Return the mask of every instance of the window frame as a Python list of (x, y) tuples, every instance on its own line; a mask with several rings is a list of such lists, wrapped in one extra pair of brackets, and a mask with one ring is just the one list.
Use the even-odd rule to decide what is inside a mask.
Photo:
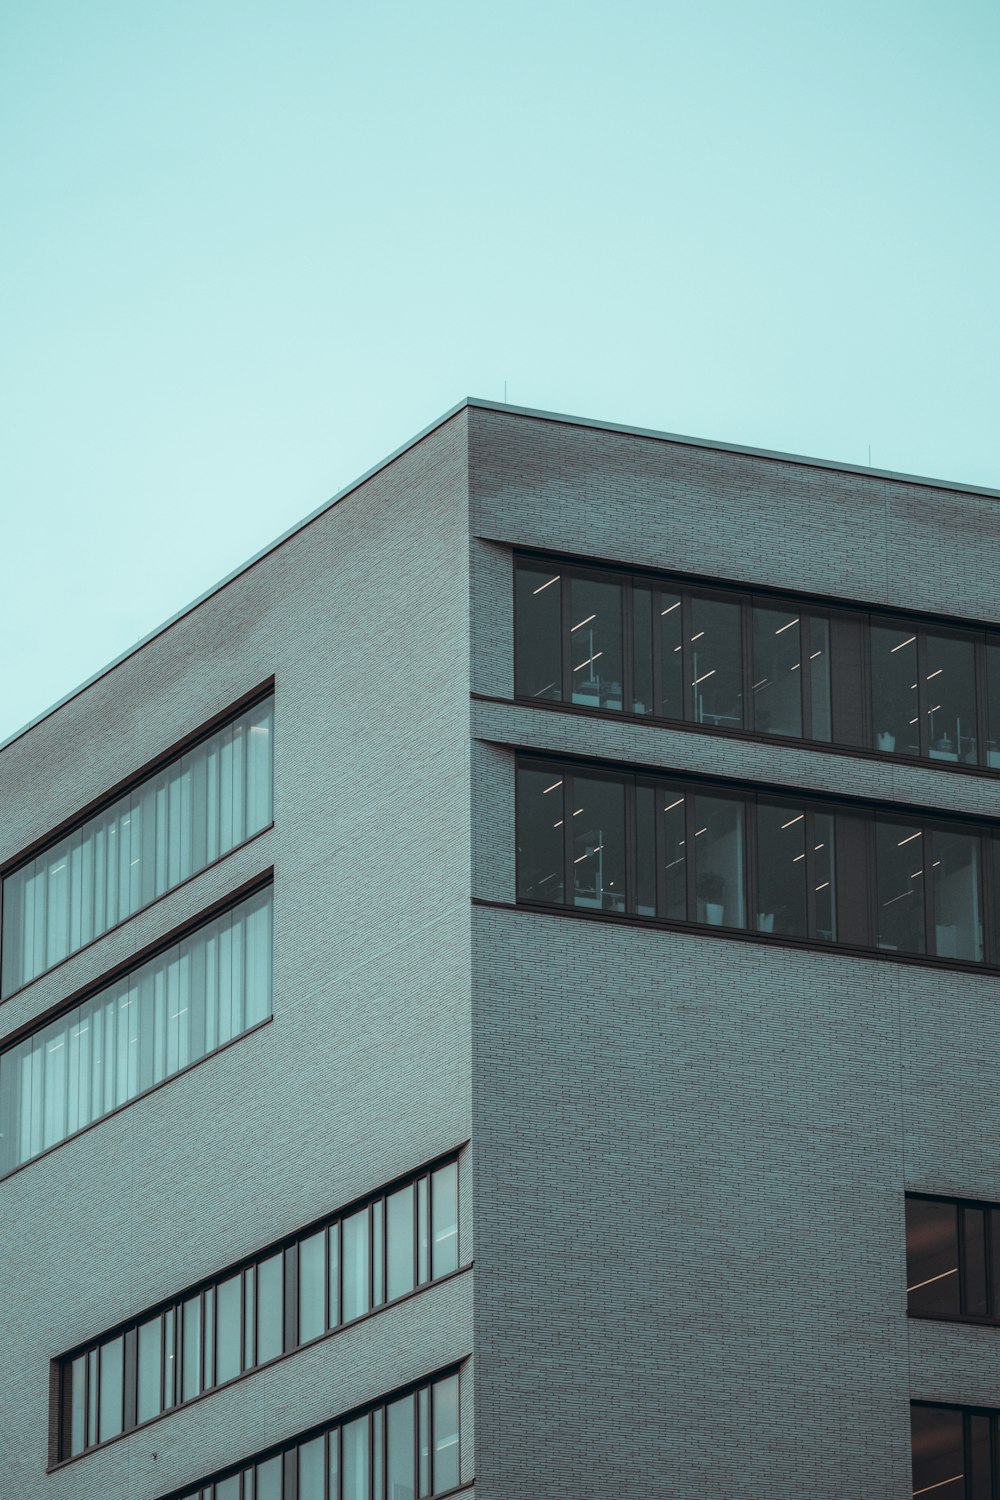
[[(619, 719), (638, 724), (659, 724), (695, 732), (872, 759), (885, 763), (931, 766), (949, 773), (1000, 778), (1000, 765), (989, 765), (989, 719), (986, 647), (1000, 648), (1000, 625), (917, 613), (909, 614), (874, 604), (819, 595), (811, 596), (600, 560), (579, 558), (535, 549), (513, 548), (513, 578), (522, 562), (561, 570), (563, 637), (559, 647), (562, 661), (562, 699), (534, 699), (518, 693), (519, 668), (514, 630), (513, 701), (524, 706)], [(566, 688), (567, 603), (572, 578), (581, 575), (613, 579), (622, 585), (623, 679), (621, 710), (572, 703)], [(695, 596), (736, 602), (740, 607), (743, 726), (738, 728), (696, 721), (693, 716), (690, 644), (691, 601)], [(799, 737), (756, 729), (752, 688), (754, 609), (759, 606), (799, 612), (802, 619), (800, 697), (803, 731)], [(872, 695), (870, 626), (874, 624), (915, 633), (918, 640), (920, 742), (928, 751), (915, 756), (876, 748)], [(926, 639), (930, 633), (973, 644), (977, 761), (944, 760), (930, 754), (926, 677)], [(655, 604), (650, 658), (654, 699), (649, 713), (639, 713), (626, 706), (635, 702), (633, 669), (635, 622), (630, 598), (638, 585), (680, 595), (683, 606), (683, 713), (680, 718), (663, 714), (658, 632), (655, 627)], [(813, 739), (810, 639), (816, 615), (828, 621), (831, 739)], [(862, 717), (857, 740), (837, 738), (837, 725), (845, 694), (861, 701)], [(860, 628), (861, 640), (855, 641), (856, 661), (847, 661), (847, 634)], [(517, 605), (512, 587), (512, 617)]]
[(987, 1299), (993, 1311), (985, 1315), (966, 1312), (948, 1313), (916, 1310), (907, 1305), (907, 1317), (922, 1321), (971, 1324), (983, 1327), (1000, 1327), (1000, 1204), (989, 1200), (920, 1192), (907, 1190), (904, 1195), (904, 1206), (911, 1201), (943, 1204), (956, 1209), (956, 1237), (959, 1273), (959, 1306), (966, 1302), (968, 1275), (964, 1210), (985, 1212), (984, 1261)]

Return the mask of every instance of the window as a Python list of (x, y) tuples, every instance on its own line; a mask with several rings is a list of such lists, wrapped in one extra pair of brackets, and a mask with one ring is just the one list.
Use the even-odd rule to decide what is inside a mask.
[(948, 1500), (994, 1500), (998, 1480), (997, 1411), (913, 1402), (911, 1408), (912, 1494), (940, 1496)]
[(937, 627), (840, 606), (825, 607), (728, 588), (711, 588), (619, 570), (524, 557), (515, 565), (515, 693), (530, 702), (553, 701), (604, 712), (622, 712), (743, 734), (769, 736), (1000, 771), (1000, 636), (970, 627)]
[(985, 919), (996, 903), (988, 894), (1000, 887), (1000, 839), (994, 825), (879, 811), (845, 802), (769, 794), (738, 786), (697, 784), (670, 777), (522, 757), (517, 766), (517, 894), (521, 902), (713, 928), (750, 931), (777, 939), (839, 944), (856, 949), (1000, 968), (1000, 925)]
[(157, 1417), (162, 1413), (422, 1286), (458, 1270), (458, 1161), (453, 1157), (372, 1197), (347, 1214), (340, 1213), (233, 1268), (59, 1360), (59, 1458), (68, 1459)]
[(266, 698), (134, 787), (131, 791), (3, 879), (2, 992), (4, 996), (31, 981), (262, 830), (272, 819), (273, 696)]
[(908, 1195), (906, 1199), (907, 1309), (913, 1315), (952, 1320), (970, 1320), (1000, 1323), (1000, 1205)]
[(0, 1054), (0, 1177), (41, 1154), (257, 1025), (271, 1014), (271, 888), (267, 887), (209, 921), (140, 966), (97, 991)]
[(353, 1416), (347, 1415), (323, 1430), (299, 1438), (181, 1492), (175, 1492), (168, 1500), (280, 1500), (294, 1494), (297, 1500), (416, 1500), (451, 1491), (461, 1483), (459, 1402), (461, 1377), (455, 1370)]

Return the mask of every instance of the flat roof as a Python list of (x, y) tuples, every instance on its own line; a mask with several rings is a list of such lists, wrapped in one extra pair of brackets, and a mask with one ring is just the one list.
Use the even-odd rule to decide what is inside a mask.
[(233, 570), (1, 742), (0, 752), (16, 741), (274, 551), (463, 410), (473, 408), (549, 422), (651, 439), (685, 446), (746, 455), (767, 460), (842, 472), (1000, 500), (1000, 489), (945, 481), (940, 479), (685, 435), (504, 403), (467, 396)]

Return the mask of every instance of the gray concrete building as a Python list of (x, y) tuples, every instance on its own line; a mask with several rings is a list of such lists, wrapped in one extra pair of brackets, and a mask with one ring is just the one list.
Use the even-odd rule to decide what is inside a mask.
[(0, 748), (0, 1215), (0, 1495), (6, 1500), (400, 1500), (457, 1493), (486, 1500), (996, 1497), (1000, 1492), (1000, 640), (997, 492), (468, 400)]

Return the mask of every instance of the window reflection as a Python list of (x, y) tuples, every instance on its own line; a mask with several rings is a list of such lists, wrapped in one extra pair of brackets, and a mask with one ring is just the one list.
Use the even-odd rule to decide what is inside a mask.
[(564, 893), (564, 779), (559, 773), (522, 766), (518, 772), (517, 830), (518, 834), (518, 897), (539, 901), (562, 902)]
[(694, 800), (694, 848), (697, 907), (697, 920), (714, 926), (744, 927), (745, 923), (743, 804), (736, 799), (696, 796)]
[(802, 662), (800, 613), (786, 608), (757, 606), (753, 611), (753, 699), (754, 727), (758, 732), (797, 737), (802, 736)]
[(874, 748), (885, 753), (919, 755), (918, 671), (917, 634), (911, 630), (899, 630), (872, 623), (870, 635)]
[[(660, 845), (662, 852), (662, 916), (671, 921), (685, 921), (687, 914), (687, 875), (686, 796), (681, 793), (675, 794), (669, 787), (660, 790), (661, 801), (660, 818)], [(704, 916), (698, 920), (708, 920)]]
[(986, 764), (993, 769), (1000, 770), (1000, 644), (988, 641), (985, 648), (987, 707), (987, 743)]
[(815, 914), (815, 936), (826, 941), (835, 941), (837, 937), (836, 910), (836, 898), (835, 821), (832, 814), (814, 813), (811, 820), (813, 897)]
[(625, 913), (626, 908), (624, 814), (624, 787), (620, 780), (590, 778), (575, 776), (573, 780), (573, 801), (576, 805), (570, 809), (572, 836), (572, 862), (575, 906)]
[(757, 815), (758, 857), (758, 899), (757, 930), (804, 938), (808, 933), (807, 902), (806, 813), (787, 804), (770, 805), (760, 802)]
[(973, 642), (952, 636), (927, 633), (926, 642), (927, 745), (930, 759), (977, 762), (977, 749), (975, 682), (975, 659)]
[(924, 840), (922, 831), (900, 823), (876, 820), (876, 870), (878, 921), (878, 946), (883, 949), (918, 954), (926, 952), (924, 906)]
[(935, 929), (935, 953), (940, 957), (981, 961), (983, 956), (983, 937), (980, 913), (979, 838), (968, 834), (934, 830), (932, 847), (932, 889)]
[(743, 723), (740, 614), (740, 605), (726, 600), (695, 595), (691, 598), (691, 628), (690, 639), (691, 685), (694, 722), (738, 729)]
[(572, 702), (579, 705), (619, 710), (623, 708), (622, 667), (622, 589), (618, 583), (575, 577), (570, 580), (570, 614), (569, 641)]
[(807, 660), (811, 718), (810, 735), (813, 740), (830, 742), (832, 738), (831, 693), (831, 665), (829, 631), (829, 622), (824, 616), (810, 615), (807, 622), (808, 647)]
[(519, 695), (530, 699), (559, 700), (562, 696), (561, 634), (561, 597), (562, 579), (558, 568), (521, 562), (517, 566), (515, 580), (515, 640), (516, 690)]
[(908, 1308), (911, 1312), (944, 1316), (957, 1315), (960, 1311), (958, 1235), (958, 1210), (954, 1203), (908, 1197), (906, 1201), (906, 1240)]
[(914, 1495), (930, 1492), (944, 1500), (963, 1500), (966, 1495), (963, 1420), (961, 1410), (913, 1404), (911, 1408), (912, 1475)]
[(662, 717), (680, 720), (685, 718), (682, 644), (683, 634), (682, 603), (679, 595), (658, 590), (655, 595), (655, 622), (657, 627), (660, 666), (658, 676), (659, 702), (657, 711)]

